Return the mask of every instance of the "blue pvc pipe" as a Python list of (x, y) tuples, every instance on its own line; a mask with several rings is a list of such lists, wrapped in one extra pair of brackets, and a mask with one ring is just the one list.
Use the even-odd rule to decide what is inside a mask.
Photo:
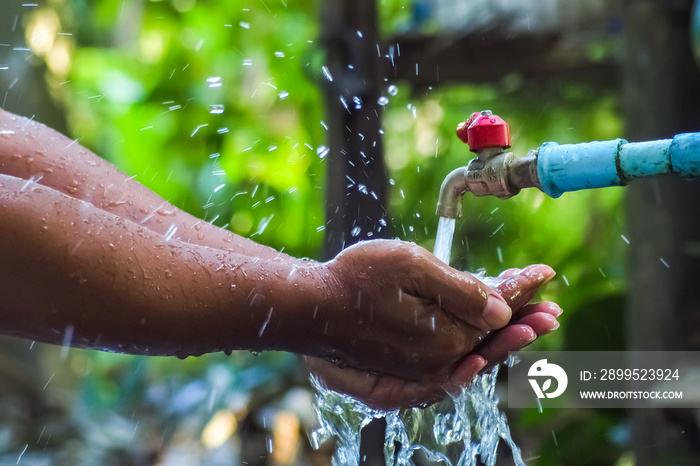
[(700, 177), (700, 133), (678, 134), (672, 139), (635, 143), (630, 143), (622, 139), (610, 141), (560, 145), (552, 142), (543, 144), (537, 151), (537, 171), (542, 190), (548, 195), (555, 198), (561, 196), (564, 192), (612, 186), (623, 186), (635, 179), (648, 177), (661, 174), (672, 174), (687, 178)]

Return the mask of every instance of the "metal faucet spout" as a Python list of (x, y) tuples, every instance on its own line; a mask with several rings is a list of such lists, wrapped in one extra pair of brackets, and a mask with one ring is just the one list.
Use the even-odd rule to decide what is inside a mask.
[(462, 206), (462, 199), (465, 193), (469, 190), (469, 186), (467, 182), (467, 166), (456, 169), (449, 173), (441, 185), (437, 208), (437, 215), (440, 217), (457, 219), (461, 216)]
[(440, 217), (457, 218), (461, 216), (462, 204), (462, 198), (466, 192), (470, 192), (476, 196), (485, 196), (490, 195), (505, 199), (509, 198), (519, 193), (522, 188), (535, 187), (541, 189), (537, 173), (537, 159), (535, 155), (529, 155), (525, 157), (516, 157), (511, 153), (504, 153), (500, 146), (496, 151), (492, 148), (479, 150), (479, 156), (471, 161), (467, 166), (458, 168), (448, 174), (441, 186), (437, 207), (437, 213)]

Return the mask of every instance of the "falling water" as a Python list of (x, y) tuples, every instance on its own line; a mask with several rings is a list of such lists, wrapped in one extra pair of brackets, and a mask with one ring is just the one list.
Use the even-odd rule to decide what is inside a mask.
[[(315, 449), (332, 437), (337, 438), (337, 448), (332, 461), (333, 466), (354, 466), (360, 464), (360, 431), (375, 418), (385, 418), (386, 424), (384, 450), (385, 461), (388, 466), (415, 465), (412, 458), (415, 451), (420, 450), (431, 461), (442, 462), (448, 466), (474, 466), (481, 464), (492, 466), (496, 464), (498, 446), (501, 439), (510, 447), (516, 466), (525, 466), (520, 450), (512, 439), (506, 416), (498, 408), (499, 401), (495, 392), (498, 370), (497, 365), (490, 373), (475, 377), (471, 385), (440, 402), (425, 408), (413, 408), (386, 412), (372, 409), (351, 397), (326, 389), (312, 376), (312, 382), (317, 391), (315, 406), (320, 426), (311, 434), (312, 445)], [(440, 218), (434, 254), (443, 262), (449, 263), (451, 246), (455, 227), (455, 219)]]
[(440, 217), (438, 227), (434, 251), (434, 255), (444, 263), (449, 264), (452, 244), (455, 228), (455, 218)]

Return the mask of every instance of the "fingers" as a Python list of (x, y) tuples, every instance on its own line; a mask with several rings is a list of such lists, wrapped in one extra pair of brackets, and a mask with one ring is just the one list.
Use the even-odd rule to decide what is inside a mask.
[(514, 310), (519, 309), (530, 301), (541, 287), (548, 282), (554, 277), (555, 273), (553, 269), (546, 265), (538, 264), (529, 266), (522, 269), (510, 269), (504, 272), (498, 277), (486, 280), (484, 281), (494, 288), (504, 299), (507, 304)]
[(536, 303), (532, 303), (528, 304), (519, 310), (517, 316), (518, 321), (523, 317), (535, 313), (545, 313), (550, 315), (555, 318), (560, 316), (563, 312), (560, 306), (555, 303), (551, 302), (540, 302)]
[(441, 308), (458, 319), (482, 331), (487, 331), (501, 328), (507, 324), (512, 317), (512, 312), (505, 299), (497, 292), (475, 278), (472, 274), (458, 271), (440, 263), (437, 270), (424, 273), (425, 289), (417, 292), (424, 292), (424, 296), (437, 301)]
[(409, 382), (393, 376), (383, 376), (372, 374), (349, 368), (341, 368), (330, 362), (317, 358), (304, 357), (304, 363), (311, 372), (320, 377), (321, 383), (330, 389), (348, 394), (374, 409), (387, 411), (429, 404), (444, 399), (448, 392), (453, 393), (458, 391), (459, 387), (468, 385), (471, 381), (486, 365), (486, 360), (478, 355), (468, 355), (458, 366), (447, 380), (438, 380), (426, 382)]
[(454, 395), (458, 394), (462, 387), (468, 386), (472, 381), (475, 375), (486, 369), (488, 362), (483, 356), (473, 353), (466, 356), (455, 369), (450, 376), (448, 382), (441, 387), (444, 392), (450, 394)]
[(556, 318), (562, 313), (561, 308), (554, 303), (544, 302), (525, 306), (518, 315), (517, 319), (506, 327), (489, 335), (479, 346), (474, 349), (474, 354), (482, 355), (488, 362), (486, 368), (488, 369), (506, 359), (509, 351), (517, 351), (528, 345), (537, 338), (553, 331), (559, 327), (559, 323)]
[(394, 296), (411, 295), (432, 306), (437, 305), (448, 314), (480, 331), (487, 331), (502, 327), (509, 322), (513, 314), (505, 301), (499, 294), (468, 273), (458, 271), (446, 265), (425, 249), (412, 243), (389, 240), (373, 240), (349, 247), (339, 254), (331, 263), (338, 266), (342, 281), (348, 277), (367, 277), (371, 276), (385, 287), (398, 287), (399, 292)]
[(528, 303), (542, 286), (552, 279), (555, 273), (548, 265), (532, 265), (522, 269), (510, 269), (502, 273), (499, 277), (487, 279), (481, 282), (468, 273), (462, 273), (443, 265), (443, 275), (435, 277), (431, 284), (436, 293), (441, 305), (446, 311), (478, 329), (486, 331), (502, 328), (510, 321), (513, 315), (513, 311), (517, 311)]
[(475, 349), (474, 353), (479, 355), (488, 361), (487, 369), (492, 367), (506, 359), (509, 351), (517, 351), (528, 345), (537, 338), (537, 334), (530, 326), (521, 324), (513, 324), (493, 334)]
[(509, 351), (517, 351), (528, 345), (538, 337), (556, 329), (559, 325), (556, 319), (561, 313), (561, 309), (554, 303), (544, 302), (523, 306), (514, 321), (503, 329), (492, 332), (473, 352), (465, 356), (452, 371), (447, 379), (427, 379), (417, 382), (407, 381), (397, 377), (372, 374), (359, 370), (339, 367), (325, 360), (305, 357), (305, 363), (309, 369), (320, 377), (326, 387), (348, 394), (375, 409), (390, 410), (428, 404), (441, 400), (448, 394), (457, 394), (462, 387), (469, 385), (475, 375), (491, 368), (506, 358)]

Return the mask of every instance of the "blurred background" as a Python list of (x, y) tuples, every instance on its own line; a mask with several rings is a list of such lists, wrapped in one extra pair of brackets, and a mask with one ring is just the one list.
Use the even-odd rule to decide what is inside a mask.
[[(337, 0), (333, 1), (255, 0), (47, 0), (35, 2), (0, 0), (0, 106), (54, 127), (111, 162), (176, 205), (208, 221), (298, 257), (327, 259), (354, 241), (394, 236), (432, 249), (437, 225), (435, 210), (439, 187), (447, 173), (473, 157), (453, 132), (472, 112), (489, 109), (510, 123), (515, 154), (523, 155), (547, 141), (564, 143), (611, 139), (648, 140), (700, 129), (700, 78), (693, 57), (693, 41), (700, 38), (691, 0)], [(3, 337), (0, 341), (0, 464), (202, 465), (225, 464), (284, 465), (329, 464), (332, 444), (313, 452), (307, 435), (314, 423), (313, 392), (295, 356), (282, 353), (211, 355), (187, 359), (138, 357), (50, 346)], [(700, 312), (695, 282), (700, 251), (699, 187), (697, 183), (661, 178), (630, 187), (571, 193), (554, 200), (533, 189), (507, 201), (466, 196), (454, 243), (452, 266), (494, 275), (507, 268), (547, 262), (559, 273), (540, 296), (562, 305), (561, 329), (531, 346), (539, 350), (697, 350), (700, 344)], [(567, 465), (700, 464), (700, 439), (697, 411), (668, 408), (649, 410), (507, 410), (514, 438), (528, 464)], [(367, 435), (366, 464), (384, 464), (370, 449), (375, 433)], [(509, 452), (502, 452), (502, 464), (511, 464)]]

